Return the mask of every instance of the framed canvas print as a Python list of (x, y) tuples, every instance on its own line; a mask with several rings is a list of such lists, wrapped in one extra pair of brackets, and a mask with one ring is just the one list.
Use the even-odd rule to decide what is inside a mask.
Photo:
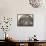
[(33, 26), (33, 14), (17, 14), (17, 26)]

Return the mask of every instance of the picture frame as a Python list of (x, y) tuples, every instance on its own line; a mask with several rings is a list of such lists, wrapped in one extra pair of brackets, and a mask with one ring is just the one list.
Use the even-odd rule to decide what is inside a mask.
[(17, 26), (33, 26), (33, 14), (17, 14)]

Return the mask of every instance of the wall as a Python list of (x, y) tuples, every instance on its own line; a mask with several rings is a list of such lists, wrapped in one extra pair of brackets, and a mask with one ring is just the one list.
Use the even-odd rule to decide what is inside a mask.
[[(7, 32), (9, 33), (18, 40), (26, 40), (30, 38), (28, 37), (32, 37), (35, 33), (37, 35), (37, 39), (42, 40), (46, 39), (45, 36), (46, 32), (45, 34), (46, 27), (45, 29), (45, 20), (46, 22), (45, 17), (46, 13), (44, 12), (46, 12), (46, 8), (44, 8), (45, 6), (38, 8), (32, 8), (30, 5), (28, 0), (0, 0), (0, 16), (3, 17), (4, 16), (9, 17), (13, 17), (12, 27), (11, 27), (10, 31)], [(33, 12), (34, 16), (34, 26), (30, 27), (17, 27), (17, 14), (24, 14), (22, 13), (28, 14), (32, 14)], [(3, 31), (0, 31), (0, 35), (2, 35), (2, 32), (4, 35)], [(0, 36), (0, 39), (4, 39), (4, 37)]]

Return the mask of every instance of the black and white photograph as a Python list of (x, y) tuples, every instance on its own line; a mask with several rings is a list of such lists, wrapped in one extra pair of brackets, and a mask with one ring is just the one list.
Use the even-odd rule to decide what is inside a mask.
[(33, 26), (33, 14), (17, 14), (17, 26)]

